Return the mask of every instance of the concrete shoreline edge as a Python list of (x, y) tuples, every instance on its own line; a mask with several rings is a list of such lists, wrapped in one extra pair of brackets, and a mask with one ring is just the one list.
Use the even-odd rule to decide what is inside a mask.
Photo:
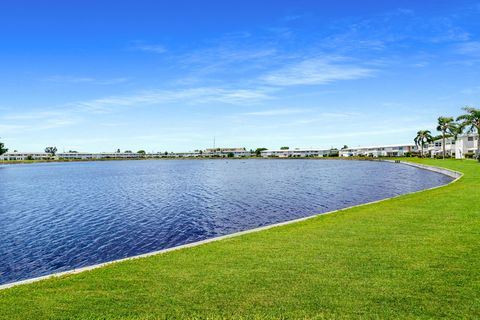
[(117, 263), (149, 257), (183, 249), (200, 246), (206, 244), (240, 236), (300, 222), (312, 219), (321, 216), (331, 214), (348, 210), (353, 208), (365, 206), (382, 202), (404, 196), (441, 188), (447, 186), (456, 182), (463, 177), (463, 173), (438, 167), (402, 161), (388, 160), (369, 160), (374, 161), (394, 163), (406, 165), (434, 172), (445, 175), (454, 179), (446, 184), (430, 188), (412, 192), (392, 197), (374, 201), (356, 205), (344, 208), (300, 218), (251, 229), (211, 238), (186, 244), (138, 255), (114, 260), (89, 266), (54, 273), (38, 277), (13, 282), (0, 285), (0, 290), (3, 290), (22, 285), (38, 282), (44, 280), (82, 273)]

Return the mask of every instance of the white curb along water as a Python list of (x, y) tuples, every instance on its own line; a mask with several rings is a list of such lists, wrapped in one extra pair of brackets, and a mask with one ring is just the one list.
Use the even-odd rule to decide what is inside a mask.
[[(403, 196), (440, 188), (451, 184), (459, 180), (463, 175), (463, 173), (451, 170), (425, 165), (401, 161), (400, 164), (404, 164), (422, 169), (431, 171), (446, 175), (455, 179), (448, 184), (396, 196), (340, 209), (297, 219), (287, 221), (234, 233), (207, 239), (187, 244), (177, 246), (130, 257), (115, 260), (103, 263), (51, 274), (10, 283), (0, 285), (0, 290), (11, 288), (16, 286), (38, 282), (43, 280), (81, 273), (124, 261), (139, 259), (182, 249), (194, 247), (221, 240), (240, 236), (265, 230), (312, 219), (316, 217), (343, 211), (353, 208), (378, 203)], [(377, 161), (381, 161), (395, 163), (393, 160), (374, 160)]]

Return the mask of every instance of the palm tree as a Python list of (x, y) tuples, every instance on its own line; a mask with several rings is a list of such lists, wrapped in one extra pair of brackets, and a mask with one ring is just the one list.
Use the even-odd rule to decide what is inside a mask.
[(452, 117), (440, 117), (439, 116), (438, 121), (437, 131), (441, 131), (442, 135), (443, 159), (445, 159), (446, 151), (446, 138), (451, 137), (456, 137), (458, 134), (458, 128), (459, 128), (458, 124), (454, 122), (454, 118)]
[(423, 159), (424, 155), (424, 146), (433, 141), (433, 138), (430, 131), (428, 130), (421, 130), (419, 131), (418, 131), (416, 136), (414, 139), (414, 141), (417, 147), (421, 147), (421, 156)]
[[(6, 147), (5, 149), (4, 143), (0, 142), (0, 156), (6, 153), (7, 151), (8, 153), (8, 149)], [(3, 164), (3, 160), (4, 160), (2, 157), (2, 162)]]
[(467, 127), (469, 127), (466, 133), (470, 133), (476, 131), (479, 136), (477, 142), (477, 149), (476, 156), (480, 161), (480, 109), (478, 109), (471, 107), (466, 107), (462, 109), (467, 112), (465, 113), (467, 114), (462, 115), (457, 118), (457, 121), (461, 121), (460, 126), (463, 129)]
[(0, 143), (0, 155), (2, 155), (7, 152), (8, 152), (8, 149), (6, 148), (4, 148), (4, 144), (2, 143)]

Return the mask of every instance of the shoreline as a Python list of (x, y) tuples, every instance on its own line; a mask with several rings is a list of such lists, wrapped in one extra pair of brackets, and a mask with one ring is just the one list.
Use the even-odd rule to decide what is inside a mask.
[[(369, 202), (309, 216), (246, 230), (190, 243), (147, 253), (124, 258), (114, 260), (89, 266), (77, 268), (65, 271), (57, 272), (42, 276), (8, 283), (0, 285), (0, 290), (3, 290), (21, 285), (33, 283), (53, 278), (57, 278), (89, 271), (110, 265), (126, 261), (139, 259), (162, 254), (187, 248), (200, 246), (209, 243), (257, 232), (312, 219), (320, 216), (327, 215), (355, 208), (378, 203), (404, 196), (441, 188), (453, 184), (462, 178), (464, 174), (460, 172), (448, 169), (432, 166), (397, 160), (375, 159), (353, 159), (345, 158), (341, 160), (375, 161), (386, 162), (394, 164), (402, 164), (445, 175), (453, 179), (449, 183), (434, 187), (408, 193), (375, 201)], [(340, 160), (339, 158), (303, 158), (310, 160)], [(256, 158), (213, 158), (217, 160), (233, 159), (237, 160), (256, 159)], [(274, 159), (297, 160), (302, 158), (258, 158), (259, 159)], [(181, 159), (151, 159), (154, 160), (185, 160), (189, 158)], [(133, 160), (150, 160), (148, 159), (117, 159), (126, 161)], [(54, 162), (77, 162), (79, 161), (51, 161)], [(96, 161), (107, 161), (115, 159), (109, 159), (107, 160), (93, 160)], [(208, 160), (208, 158), (196, 159), (197, 160)], [(92, 160), (82, 160), (80, 162), (90, 161)]]
[[(0, 165), (38, 164), (53, 163), (75, 163), (92, 162), (139, 161), (171, 161), (178, 160), (185, 161), (189, 160), (200, 161), (212, 160), (216, 161), (227, 160), (237, 161), (258, 160), (307, 160), (311, 161), (318, 160), (334, 160), (357, 161), (376, 161), (395, 162), (396, 157), (235, 157), (231, 158), (225, 157), (179, 157), (177, 158), (137, 158), (125, 159), (120, 158), (98, 159), (67, 159), (37, 160), (0, 160)], [(424, 158), (410, 157), (413, 159), (431, 159), (429, 158)], [(459, 159), (462, 160), (471, 160), (469, 159)]]

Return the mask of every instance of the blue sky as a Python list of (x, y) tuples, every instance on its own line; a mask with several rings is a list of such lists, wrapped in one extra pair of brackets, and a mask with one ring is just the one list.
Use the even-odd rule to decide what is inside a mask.
[(262, 147), (334, 147), (411, 142), (418, 129), (434, 129), (438, 115), (457, 116), (462, 106), (480, 106), (480, 1), (236, 1), (141, 1), (12, 1), (0, 2), (0, 136), (11, 150), (36, 151), (55, 144), (59, 150), (100, 151), (126, 150), (183, 151), (211, 147), (215, 135), (217, 146)]

